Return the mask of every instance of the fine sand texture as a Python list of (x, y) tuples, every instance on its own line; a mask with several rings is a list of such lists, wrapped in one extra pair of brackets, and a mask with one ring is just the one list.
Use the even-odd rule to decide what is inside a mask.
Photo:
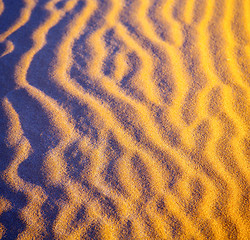
[(37, 240), (43, 239), (74, 240), (82, 239), (105, 240), (151, 240), (162, 240), (181, 239), (186, 240), (227, 239), (250, 240), (250, 234), (250, 170), (249, 166), (250, 150), (250, 0), (0, 0), (0, 239)]

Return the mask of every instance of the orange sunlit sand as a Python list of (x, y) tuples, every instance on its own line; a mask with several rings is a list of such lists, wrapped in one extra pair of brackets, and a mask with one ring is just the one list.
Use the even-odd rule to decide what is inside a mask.
[(250, 239), (250, 201), (249, 197), (250, 119), (249, 105), (250, 87), (250, 0), (38, 0), (0, 0), (0, 208), (0, 239), (34, 240), (39, 239), (135, 239), (198, 239)]

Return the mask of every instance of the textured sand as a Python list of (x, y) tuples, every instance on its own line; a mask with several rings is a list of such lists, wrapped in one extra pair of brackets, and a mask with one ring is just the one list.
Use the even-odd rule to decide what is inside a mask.
[(250, 111), (250, 0), (0, 0), (0, 215), (0, 239), (35, 239), (167, 239), (233, 239), (246, 240), (250, 239), (249, 185), (250, 181), (249, 161), (250, 157)]

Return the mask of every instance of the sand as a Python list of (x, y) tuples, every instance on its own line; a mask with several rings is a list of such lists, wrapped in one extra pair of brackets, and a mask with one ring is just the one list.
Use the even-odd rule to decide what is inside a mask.
[(245, 240), (250, 239), (249, 183), (250, 133), (250, 0), (45, 0), (0, 0), (0, 209), (0, 239), (34, 240), (39, 239), (167, 239), (239, 239)]

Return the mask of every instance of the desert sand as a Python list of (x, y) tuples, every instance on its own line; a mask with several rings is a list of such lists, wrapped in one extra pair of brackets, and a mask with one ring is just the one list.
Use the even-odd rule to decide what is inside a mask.
[(250, 133), (250, 0), (0, 0), (0, 209), (0, 239), (36, 240), (41, 239), (102, 239), (106, 240), (117, 239), (188, 239), (234, 239), (245, 240), (250, 239), (249, 183)]

